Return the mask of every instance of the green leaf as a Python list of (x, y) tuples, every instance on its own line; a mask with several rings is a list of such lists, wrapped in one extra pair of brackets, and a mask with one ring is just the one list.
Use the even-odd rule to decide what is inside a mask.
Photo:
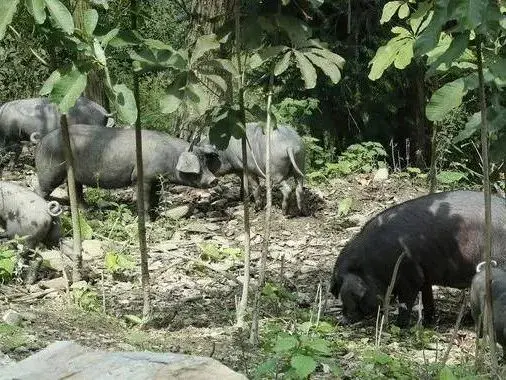
[(184, 88), (186, 84), (186, 75), (181, 74), (174, 80), (168, 88), (165, 95), (159, 100), (160, 108), (162, 113), (169, 114), (174, 112), (178, 109), (181, 104), (184, 94)]
[(396, 56), (394, 60), (394, 66), (398, 69), (403, 69), (409, 65), (410, 64), (413, 57), (413, 50), (414, 40), (410, 39), (406, 39), (408, 40), (405, 40), (405, 44), (400, 47)]
[[(273, 358), (275, 359), (270, 359), (256, 367), (255, 372), (256, 376), (259, 378), (265, 378), (266, 375), (274, 375), (276, 370), (277, 364), (277, 359)], [(271, 377), (272, 379), (272, 376), (268, 376)]]
[[(384, 71), (396, 60), (397, 56), (405, 44), (412, 44), (412, 39), (401, 35), (392, 39), (385, 45), (380, 47), (371, 61), (372, 66), (369, 75), (368, 74), (369, 79), (374, 80), (378, 79), (382, 76)], [(399, 58), (401, 64), (404, 57), (404, 62), (409, 56), (409, 51), (401, 51), (406, 56)]]
[(220, 44), (216, 38), (216, 34), (207, 34), (209, 35), (204, 35), (198, 38), (193, 49), (191, 56), (190, 64), (192, 65), (196, 62), (208, 51), (218, 49), (220, 46)]
[(441, 64), (445, 64), (449, 65), (463, 54), (466, 49), (468, 45), (470, 32), (468, 31), (457, 35), (452, 39), (450, 44), (445, 52), (439, 56), (435, 62), (430, 66), (426, 73), (426, 77), (430, 77), (436, 70)]
[(447, 22), (448, 8), (449, 0), (434, 0), (434, 12), (431, 20), (417, 39), (414, 46), (414, 50), (415, 56), (421, 56), (427, 53), (437, 45), (443, 25)]
[(84, 20), (84, 29), (86, 33), (87, 34), (91, 36), (93, 33), (97, 25), (99, 16), (98, 17), (98, 12), (94, 9), (89, 9), (85, 11)]
[(337, 212), (338, 216), (346, 216), (349, 212), (351, 210), (352, 202), (353, 202), (351, 197), (346, 197), (341, 200), (338, 205), (338, 210)]
[(226, 81), (222, 76), (214, 74), (201, 74), (203, 78), (207, 79), (213, 83), (221, 90), (226, 93), (228, 87)]
[(45, 5), (44, 0), (26, 0), (26, 6), (29, 12), (34, 18), (37, 24), (42, 24), (45, 22), (46, 18)]
[(122, 84), (118, 84), (113, 86), (113, 91), (115, 95), (115, 100), (113, 106), (116, 110), (118, 115), (119, 120), (129, 125), (132, 125), (136, 122), (138, 113), (137, 110), (136, 101), (133, 93), (126, 85)]
[(426, 107), (426, 116), (431, 121), (442, 121), (449, 111), (459, 106), (462, 102), (463, 97), (467, 92), (465, 82), (463, 78), (460, 78), (452, 82), (448, 83), (433, 93), (432, 97)]
[(209, 139), (212, 144), (216, 145), (217, 149), (221, 150), (225, 150), (228, 146), (231, 137), (240, 138), (243, 136), (243, 129), (241, 125), (239, 114), (233, 109), (227, 109), (220, 112), (213, 117), (213, 123), (209, 132)]
[(87, 240), (91, 239), (93, 235), (93, 231), (91, 227), (81, 212), (79, 215), (79, 222), (81, 239), (83, 240)]
[(343, 69), (345, 62), (344, 58), (343, 58), (339, 55), (327, 49), (321, 48), (312, 48), (308, 50), (317, 55), (319, 55), (327, 59), (336, 65), (339, 69)]
[(100, 41), (103, 48), (105, 49), (110, 42), (117, 36), (120, 31), (120, 29), (119, 28), (115, 28), (111, 30), (108, 33), (103, 36), (98, 37), (99, 41)]
[(276, 340), (276, 342), (272, 350), (277, 353), (285, 353), (290, 351), (297, 347), (298, 343), (298, 339), (293, 336), (289, 335), (284, 335), (282, 336), (278, 336)]
[(0, 41), (4, 38), (7, 27), (11, 23), (13, 18), (16, 11), (19, 0), (2, 0), (0, 3)]
[(93, 51), (95, 58), (102, 66), (106, 66), (107, 65), (105, 53), (100, 43), (96, 38), (93, 43)]
[(276, 64), (274, 68), (274, 75), (277, 76), (281, 75), (288, 68), (290, 63), (290, 59), (292, 55), (292, 50), (288, 50), (284, 55), (281, 60), (279, 60)]
[[(122, 30), (118, 31), (116, 29), (114, 37), (108, 39), (108, 43), (113, 47), (117, 48), (124, 47), (137, 46), (143, 42), (142, 37), (137, 31), (133, 30)], [(99, 40), (103, 43), (103, 38), (99, 36)]]
[(479, 130), (481, 126), (481, 112), (476, 112), (470, 117), (465, 126), (453, 140), (453, 142), (457, 143), (462, 141), (472, 136), (475, 132)]
[(74, 33), (74, 22), (71, 14), (68, 10), (63, 3), (58, 0), (44, 0), (48, 9), (50, 14), (55, 22), (65, 33), (70, 34)]
[(291, 366), (295, 371), (298, 377), (305, 379), (312, 373), (315, 371), (317, 363), (312, 357), (304, 355), (295, 355), (291, 357), (290, 362)]
[(401, 1), (397, 0), (398, 1), (392, 1), (388, 2), (384, 5), (382, 15), (380, 20), (380, 24), (383, 24), (389, 21), (399, 8), (404, 2), (405, 1)]
[(304, 346), (309, 348), (313, 351), (321, 355), (329, 356), (332, 352), (330, 348), (329, 343), (325, 339), (317, 338), (312, 338), (304, 344)]
[(277, 15), (276, 20), (279, 28), (287, 34), (292, 44), (296, 47), (300, 46), (304, 46), (307, 40), (311, 35), (311, 31), (308, 25), (301, 20), (295, 17), (289, 16)]
[(82, 93), (85, 90), (87, 81), (87, 74), (80, 72), (78, 69), (74, 68), (70, 72), (62, 76), (54, 84), (50, 96), (52, 102), (58, 105), (58, 109), (63, 113), (67, 113), (70, 108), (74, 105), (77, 99)]
[(61, 73), (57, 70), (55, 70), (44, 83), (39, 93), (42, 96), (46, 96), (50, 94), (51, 93), (55, 83), (60, 80), (61, 76)]
[(285, 46), (269, 46), (259, 50), (252, 55), (249, 60), (250, 66), (253, 69), (257, 68), (269, 59), (276, 56), (284, 51), (289, 48)]
[(315, 69), (313, 65), (300, 51), (294, 50), (295, 57), (298, 63), (298, 66), (305, 84), (305, 89), (313, 89), (316, 85), (317, 74)]
[(428, 0), (424, 2), (420, 3), (416, 11), (410, 16), (409, 22), (412, 32), (417, 35), (422, 31), (426, 25), (423, 26), (422, 23), (427, 25), (432, 17), (431, 4)]
[(192, 109), (197, 116), (201, 116), (206, 112), (209, 105), (209, 95), (207, 89), (201, 84), (199, 80), (195, 78), (195, 79), (188, 81), (187, 85), (185, 89), (186, 105)]
[(454, 184), (462, 180), (467, 178), (466, 174), (461, 172), (453, 171), (442, 171), (435, 176), (440, 183), (449, 185)]
[(214, 59), (209, 61), (210, 64), (218, 67), (230, 73), (233, 77), (237, 77), (239, 74), (239, 72), (233, 62), (227, 59)]
[(312, 63), (319, 67), (331, 80), (335, 85), (339, 82), (341, 78), (341, 73), (338, 67), (328, 60), (309, 52), (304, 55), (310, 59)]
[(398, 13), (399, 18), (402, 19), (403, 19), (409, 16), (410, 12), (409, 6), (407, 2), (406, 2), (400, 6)]
[(506, 81), (506, 59), (504, 58), (496, 57), (496, 58), (493, 63), (489, 64), (488, 67), (491, 73), (495, 76), (503, 81)]

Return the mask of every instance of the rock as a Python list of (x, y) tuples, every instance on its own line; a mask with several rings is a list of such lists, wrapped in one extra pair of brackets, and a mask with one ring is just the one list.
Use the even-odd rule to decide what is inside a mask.
[(59, 199), (68, 199), (68, 194), (66, 189), (63, 189), (59, 187), (58, 187), (51, 193), (51, 197)]
[(88, 283), (84, 280), (80, 280), (82, 281), (74, 282), (74, 283), (70, 285), (70, 289), (86, 289), (88, 287)]
[(360, 214), (356, 214), (348, 217), (347, 219), (353, 227), (354, 226), (359, 226), (359, 227), (363, 225), (367, 222), (368, 218), (365, 216)]
[(373, 178), (373, 181), (376, 182), (380, 182), (384, 181), (389, 178), (388, 168), (379, 168), (376, 172)]
[(105, 254), (105, 251), (103, 247), (103, 243), (99, 240), (86, 240), (82, 241), (83, 260), (86, 261), (93, 260), (91, 259), (103, 258)]
[(67, 281), (63, 278), (65, 277), (60, 277), (49, 280), (40, 281), (39, 284), (42, 288), (47, 289), (65, 290), (67, 286)]
[(218, 225), (213, 223), (208, 223), (205, 225), (208, 230), (211, 231), (216, 231), (222, 228)]
[(196, 380), (212, 379), (231, 380), (242, 380), (246, 377), (230, 369), (216, 360), (211, 358), (169, 353), (139, 352), (110, 352), (93, 350), (68, 341), (60, 341), (52, 344), (41, 351), (21, 361), (7, 366), (2, 369), (2, 378), (8, 379), (15, 378), (27, 380), (49, 380), (67, 378), (70, 373), (71, 378), (92, 379), (104, 379), (115, 380), (126, 379), (149, 380), (153, 379)]
[(5, 366), (11, 364), (16, 362), (8, 356), (0, 352), (0, 369)]
[(23, 318), (21, 314), (11, 309), (9, 309), (3, 316), (3, 320), (6, 324), (14, 326), (20, 326), (23, 320)]
[(209, 232), (205, 225), (204, 224), (197, 221), (193, 222), (192, 222), (181, 228), (182, 230), (193, 233), (201, 233), (205, 234)]
[(184, 205), (180, 206), (174, 207), (163, 212), (163, 216), (174, 220), (178, 220), (186, 217), (190, 215), (191, 213), (191, 209), (189, 205)]
[(211, 207), (212, 206), (216, 208), (223, 208), (227, 205), (228, 201), (227, 199), (219, 199), (211, 203)]
[(41, 251), (40, 254), (43, 260), (43, 265), (57, 271), (63, 271), (64, 267), (64, 265), (62, 261), (61, 253), (59, 251), (55, 250), (47, 250), (45, 251)]

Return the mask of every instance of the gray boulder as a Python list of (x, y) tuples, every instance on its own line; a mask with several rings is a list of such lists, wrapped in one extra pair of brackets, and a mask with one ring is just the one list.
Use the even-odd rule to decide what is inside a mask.
[(207, 379), (234, 380), (243, 380), (247, 377), (233, 371), (224, 365), (211, 358), (169, 353), (139, 352), (109, 352), (92, 350), (69, 341), (60, 341), (52, 344), (41, 351), (17, 363), (0, 368), (0, 380), (40, 380), (73, 379), (134, 380), (169, 379), (202, 380)]

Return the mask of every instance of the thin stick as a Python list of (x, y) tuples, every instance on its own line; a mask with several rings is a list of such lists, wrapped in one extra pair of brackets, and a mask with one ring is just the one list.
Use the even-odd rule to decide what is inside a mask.
[(442, 359), (442, 366), (445, 366), (447, 361), (449, 357), (450, 352), (454, 342), (458, 334), (458, 330), (460, 326), (461, 320), (462, 320), (467, 303), (467, 292), (464, 288), (461, 292), (461, 306), (457, 319), (455, 323), (454, 330), (451, 337), (450, 342), (449, 342), (444, 355)]

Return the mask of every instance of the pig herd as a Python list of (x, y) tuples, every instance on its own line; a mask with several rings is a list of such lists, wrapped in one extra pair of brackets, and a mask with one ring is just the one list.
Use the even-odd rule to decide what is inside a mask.
[[(342, 302), (342, 322), (355, 322), (375, 314), (382, 303), (397, 262), (399, 266), (392, 293), (398, 301), (398, 325), (409, 326), (412, 308), (420, 291), (422, 298), (424, 322), (432, 322), (435, 312), (432, 285), (471, 289), (472, 315), (477, 319), (483, 310), (484, 278), (481, 262), (485, 243), (484, 198), (480, 191), (450, 191), (426, 195), (394, 206), (373, 217), (344, 247), (338, 255), (331, 278), (330, 292)], [(14, 152), (14, 160), (20, 153), (20, 141), (32, 138), (37, 141), (35, 164), (38, 180), (38, 195), (18, 185), (0, 181), (0, 221), (6, 237), (17, 235), (28, 236), (27, 241), (31, 247), (40, 241), (50, 246), (59, 241), (58, 203), (46, 201), (53, 190), (64, 182), (66, 175), (58, 111), (48, 100), (40, 98), (9, 102), (0, 106), (0, 153)], [(75, 172), (78, 195), (82, 200), (83, 185), (112, 189), (130, 186), (137, 181), (134, 129), (110, 128), (112, 115), (100, 106), (81, 96), (69, 113), (69, 133), (75, 161)], [(241, 175), (243, 171), (240, 140), (232, 138), (224, 151), (219, 151), (206, 140), (196, 146), (161, 132), (143, 130), (142, 135), (143, 143), (145, 208), (149, 219), (155, 217), (159, 198), (160, 178), (164, 177), (172, 183), (204, 188), (214, 186), (219, 176), (229, 173)], [(298, 210), (303, 210), (304, 144), (296, 131), (287, 125), (279, 125), (272, 135), (272, 184), (279, 184), (283, 195), (282, 210), (286, 214), (292, 187), (287, 180), (293, 177)], [(506, 264), (506, 209), (504, 199), (492, 196), (492, 256), (497, 266), (493, 270), (494, 317), (496, 321), (496, 333), (501, 344), (506, 343), (505, 322), (499, 321), (506, 311), (506, 273), (502, 269)], [(256, 203), (260, 203), (259, 178), (265, 177), (265, 137), (259, 123), (248, 123), (246, 133), (248, 140), (248, 170)]]

